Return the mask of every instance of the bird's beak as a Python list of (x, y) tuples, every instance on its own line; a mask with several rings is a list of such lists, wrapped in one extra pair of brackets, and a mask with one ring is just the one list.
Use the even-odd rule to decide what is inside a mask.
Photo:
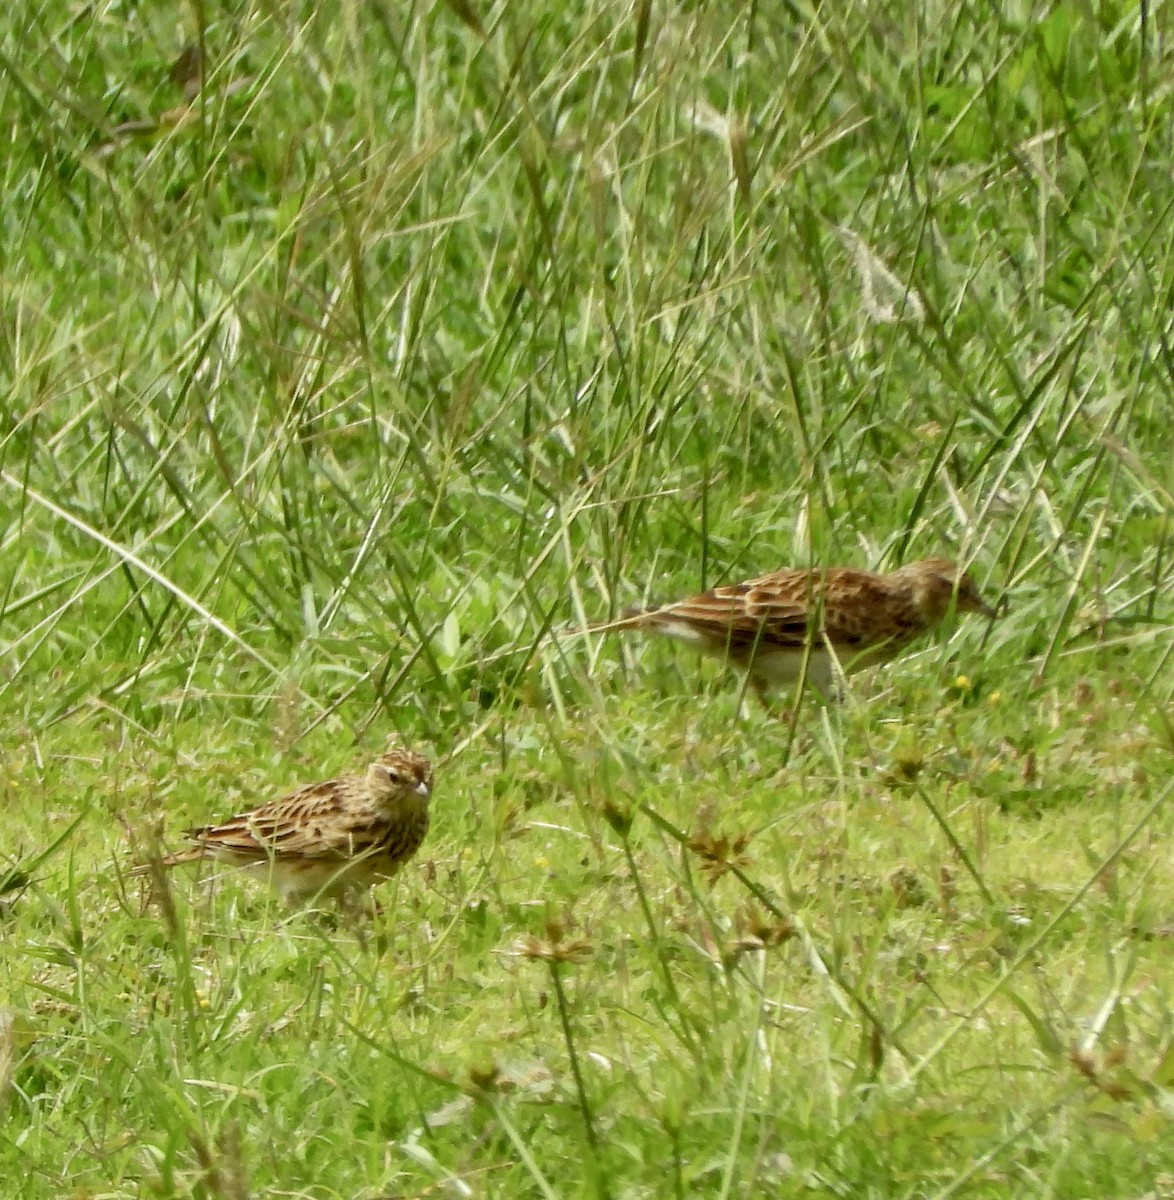
[(977, 611), (983, 616), (993, 620), (1005, 615), (1009, 607), (1005, 599), (1000, 602), (998, 606), (993, 606), (983, 601), (979, 601)]
[(431, 789), (431, 785), (426, 782), (420, 782), (415, 789), (415, 793), (425, 798), (430, 797)]

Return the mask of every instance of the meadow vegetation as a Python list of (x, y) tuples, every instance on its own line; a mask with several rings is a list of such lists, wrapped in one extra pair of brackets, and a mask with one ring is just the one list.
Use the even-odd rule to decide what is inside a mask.
[[(1174, 707), (1174, 60), (1170, 6), (1112, 1), (727, 4), (201, 0), (189, 6), (38, 0), (0, 12), (0, 226), (0, 1194), (7, 1198), (241, 1197), (1129, 1197), (1174, 1197), (1174, 891), (1170, 856)], [(675, 646), (582, 635), (588, 622), (789, 564), (889, 566), (935, 553), (966, 560), (1004, 618), (957, 622), (894, 665), (857, 677), (844, 704), (740, 710), (736, 679)], [(438, 762), (431, 836), (364, 923), (289, 911), (255, 882), (224, 871), (177, 872), (162, 897), (126, 874), (154, 844), (370, 758), (394, 735)]]

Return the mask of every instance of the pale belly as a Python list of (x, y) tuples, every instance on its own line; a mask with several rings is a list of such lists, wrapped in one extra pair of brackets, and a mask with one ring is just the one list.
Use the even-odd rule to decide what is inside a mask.
[[(743, 655), (731, 653), (729, 648), (700, 631), (691, 623), (674, 621), (670, 617), (657, 623), (656, 632), (682, 642), (711, 657), (719, 658), (738, 669), (747, 670), (758, 684), (770, 690), (793, 690), (804, 671), (805, 649), (779, 649), (759, 645), (749, 663)], [(807, 656), (806, 682), (827, 697), (834, 695), (836, 682), (840, 673), (827, 650), (814, 645)]]

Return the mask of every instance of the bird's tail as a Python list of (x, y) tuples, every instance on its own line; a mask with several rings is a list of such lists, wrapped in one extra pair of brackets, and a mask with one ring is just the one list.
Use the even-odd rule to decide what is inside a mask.
[[(535, 651), (565, 640), (593, 634), (655, 628), (662, 609), (633, 609), (614, 619), (596, 623), (567, 625), (560, 628), (552, 628), (536, 642), (512, 646), (478, 660), (478, 665), (483, 668), (489, 665), (525, 654), (530, 655)], [(451, 751), (445, 761), (453, 757)]]
[(150, 874), (156, 865), (165, 869), (186, 863), (197, 861), (205, 857), (206, 852), (203, 847), (195, 847), (190, 849), (169, 854), (161, 857), (155, 862), (142, 863), (134, 867), (128, 874), (132, 877), (142, 877)]
[(593, 623), (586, 626), (570, 626), (564, 631), (569, 634), (596, 634), (620, 631), (632, 631), (651, 628), (655, 626), (660, 609), (628, 609), (622, 616), (606, 621)]

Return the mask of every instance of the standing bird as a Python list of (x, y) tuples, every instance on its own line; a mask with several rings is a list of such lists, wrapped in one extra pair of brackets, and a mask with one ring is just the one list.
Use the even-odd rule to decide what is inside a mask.
[[(432, 767), (427, 758), (407, 750), (393, 749), (374, 760), (363, 775), (349, 775), (306, 786), (219, 824), (190, 830), (186, 836), (196, 845), (160, 859), (164, 868), (209, 858), (264, 873), (286, 900), (301, 900), (320, 894), (344, 902), (352, 889), (367, 887), (392, 876), (421, 846), (429, 826)], [(150, 872), (149, 864), (136, 868), (135, 875)]]
[(591, 627), (591, 631), (634, 630), (654, 632), (682, 640), (747, 672), (750, 682), (764, 703), (769, 688), (793, 685), (802, 674), (806, 657), (806, 679), (827, 698), (834, 694), (836, 678), (895, 657), (912, 642), (938, 625), (951, 609), (996, 617), (996, 611), (983, 600), (971, 576), (949, 560), (931, 557), (884, 574), (849, 568), (783, 569), (743, 583), (717, 587), (699, 595)]

